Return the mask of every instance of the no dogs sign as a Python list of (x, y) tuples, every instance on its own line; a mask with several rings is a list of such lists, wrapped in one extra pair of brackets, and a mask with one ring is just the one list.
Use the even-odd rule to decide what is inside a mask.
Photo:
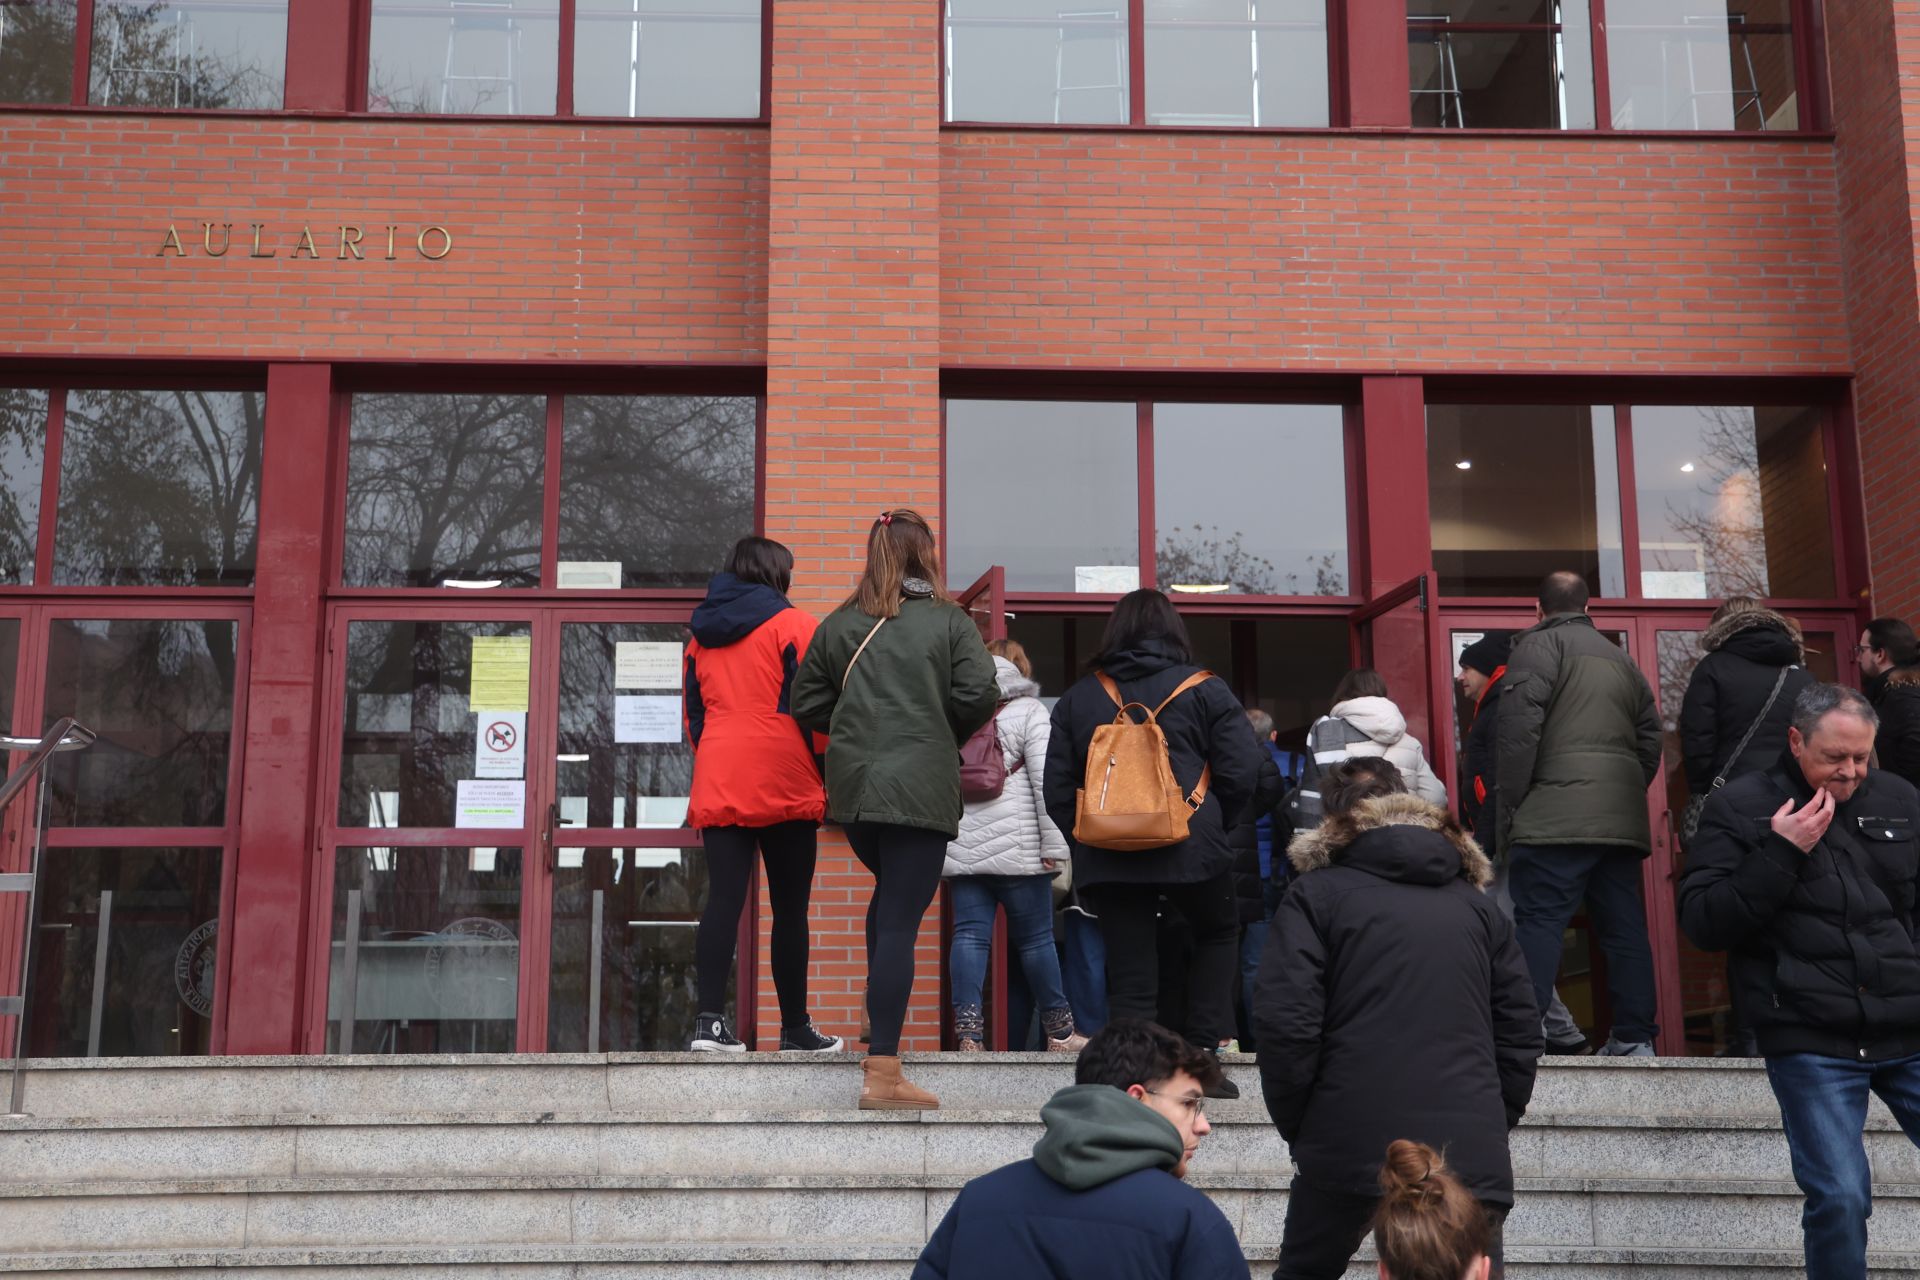
[(475, 778), (518, 779), (524, 777), (526, 754), (524, 712), (481, 712), (476, 716)]

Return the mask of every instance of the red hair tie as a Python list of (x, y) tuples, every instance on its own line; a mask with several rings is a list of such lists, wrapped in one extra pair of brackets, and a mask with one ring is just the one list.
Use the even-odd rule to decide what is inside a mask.
[(893, 519), (893, 513), (889, 511), (882, 514), (878, 521), (884, 526), (890, 526)]

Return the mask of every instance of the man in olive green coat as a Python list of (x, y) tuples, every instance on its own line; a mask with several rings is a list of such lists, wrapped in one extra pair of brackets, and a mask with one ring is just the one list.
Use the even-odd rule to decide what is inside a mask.
[(1657, 1028), (1655, 986), (1641, 885), (1641, 864), (1652, 851), (1646, 793), (1661, 760), (1661, 732), (1652, 690), (1628, 653), (1599, 633), (1586, 612), (1589, 592), (1582, 576), (1562, 570), (1546, 578), (1539, 596), (1540, 623), (1517, 637), (1507, 669), (1497, 743), (1496, 846), (1508, 861), (1517, 937), (1528, 963), (1538, 1005), (1544, 1009), (1554, 990), (1564, 931), (1584, 898), (1598, 943), (1605, 955), (1615, 1020), (1602, 1055), (1651, 1057)]

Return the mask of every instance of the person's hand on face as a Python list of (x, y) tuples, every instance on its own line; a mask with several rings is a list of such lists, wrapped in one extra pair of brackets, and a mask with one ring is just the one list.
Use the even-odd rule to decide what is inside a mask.
[(1823, 787), (1816, 789), (1812, 798), (1804, 805), (1796, 808), (1792, 799), (1788, 799), (1772, 817), (1771, 824), (1773, 831), (1786, 839), (1804, 854), (1810, 854), (1828, 829), (1833, 818), (1837, 802), (1831, 792)]

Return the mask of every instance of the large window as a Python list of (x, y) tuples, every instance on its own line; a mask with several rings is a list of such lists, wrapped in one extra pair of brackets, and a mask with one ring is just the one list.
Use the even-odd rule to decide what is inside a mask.
[[(758, 409), (753, 397), (699, 395), (558, 397), (512, 394), (363, 393), (352, 397), (342, 584), (349, 587), (535, 587), (590, 588), (699, 587), (714, 570), (733, 541), (754, 526)], [(551, 475), (545, 461), (558, 443), (561, 467)]]
[[(72, 0), (13, 0), (0, 6), (0, 101), (42, 104), (82, 104), (121, 107), (271, 110), (282, 106), (286, 56), (287, 6), (284, 0), (154, 0), (92, 0), (90, 29), (80, 27), (81, 7)], [(75, 65), (86, 68), (85, 79), (75, 82)]]
[(1412, 122), (1415, 127), (1589, 129), (1595, 125), (1590, 14), (1585, 0), (1502, 0), (1408, 0), (1408, 40)]
[(1607, 39), (1614, 128), (1649, 130), (1789, 130), (1801, 127), (1798, 77), (1795, 65), (1795, 3), (1791, 0), (1607, 0)]
[[(761, 114), (762, 0), (372, 0), (366, 107), (375, 112), (505, 115), (568, 115), (631, 118), (758, 118)], [(572, 59), (562, 58), (562, 26), (572, 24)]]
[(1111, 594), (1153, 584), (1181, 595), (1344, 596), (1349, 590), (1346, 447), (1343, 408), (1324, 404), (952, 400), (947, 401), (947, 556), (950, 582), (962, 587), (992, 565), (1002, 565), (1011, 592)]
[(1735, 595), (1804, 600), (1830, 599), (1837, 585), (1825, 410), (1810, 406), (1537, 405), (1433, 404), (1428, 409), (1429, 495), (1434, 559), (1445, 595), (1528, 598), (1546, 573), (1566, 567), (1582, 572), (1597, 597), (1710, 600)]

